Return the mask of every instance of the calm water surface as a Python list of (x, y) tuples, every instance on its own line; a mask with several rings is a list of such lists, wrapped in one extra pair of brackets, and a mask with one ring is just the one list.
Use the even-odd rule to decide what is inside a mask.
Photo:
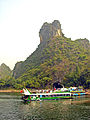
[(30, 103), (26, 104), (25, 105), (21, 99), (21, 96), (9, 94), (8, 95), (4, 93), (5, 94), (1, 94), (0, 92), (0, 120), (90, 120), (90, 97), (88, 96), (80, 97), (76, 97), (73, 99), (72, 100), (68, 99), (69, 100), (64, 99), (55, 101), (56, 100), (50, 101), (34, 101)]

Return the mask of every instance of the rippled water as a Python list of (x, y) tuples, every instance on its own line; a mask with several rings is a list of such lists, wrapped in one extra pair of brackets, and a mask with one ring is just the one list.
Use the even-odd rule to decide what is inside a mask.
[(26, 104), (23, 103), (20, 96), (15, 96), (17, 95), (11, 96), (13, 95), (7, 95), (4, 94), (0, 95), (0, 120), (90, 120), (90, 98), (88, 97), (77, 97), (71, 100), (70, 99), (66, 100), (67, 99), (63, 100), (64, 99), (56, 101), (55, 100), (51, 101), (34, 101), (30, 103)]

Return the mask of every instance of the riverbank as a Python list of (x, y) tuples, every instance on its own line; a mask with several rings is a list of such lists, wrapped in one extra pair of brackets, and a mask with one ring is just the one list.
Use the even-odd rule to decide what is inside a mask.
[(0, 93), (5, 93), (3, 92), (8, 93), (17, 93), (21, 91), (19, 90), (11, 89), (9, 90), (0, 90)]
[[(20, 93), (20, 92), (22, 89), (21, 90), (11, 89), (7, 89), (3, 90), (0, 90), (0, 93)], [(30, 90), (32, 89), (28, 89), (32, 92), (36, 92), (38, 91), (34, 89)]]

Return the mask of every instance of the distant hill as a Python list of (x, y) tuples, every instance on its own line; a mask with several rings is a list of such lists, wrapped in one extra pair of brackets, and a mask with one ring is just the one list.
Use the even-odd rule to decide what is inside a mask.
[(66, 86), (77, 86), (81, 85), (84, 86), (89, 87), (90, 80), (89, 77), (90, 74), (89, 69), (90, 49), (90, 45), (89, 40), (85, 39), (78, 39), (74, 41), (73, 42), (70, 38), (66, 38), (62, 32), (60, 21), (56, 20), (54, 22), (50, 23), (44, 23), (39, 32), (40, 40), (40, 44), (39, 44), (37, 49), (24, 61), (23, 61), (16, 63), (16, 64), (13, 71), (13, 76), (15, 77), (17, 86), (21, 85), (20, 86), (20, 87), (24, 86), (34, 88), (45, 88), (52, 87), (54, 83), (59, 83), (59, 82), (65, 85)]
[(2, 63), (0, 67), (0, 89), (2, 89), (13, 88), (14, 86), (13, 87), (14, 83), (14, 80), (12, 76), (12, 71), (11, 70), (6, 64)]
[(5, 76), (10, 76), (12, 72), (10, 68), (6, 65), (3, 63), (2, 63), (0, 67), (0, 79), (3, 78), (7, 77)]

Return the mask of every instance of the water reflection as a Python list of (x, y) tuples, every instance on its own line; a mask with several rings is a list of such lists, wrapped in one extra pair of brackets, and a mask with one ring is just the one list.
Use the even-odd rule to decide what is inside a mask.
[(12, 95), (10, 100), (10, 97), (8, 100), (8, 98), (6, 99), (0, 98), (0, 119), (3, 120), (89, 120), (90, 118), (90, 98), (88, 97), (83, 97), (65, 100), (60, 100), (54, 101), (56, 100), (48, 101), (33, 101), (28, 104), (24, 104), (22, 100), (18, 98), (17, 99), (15, 98), (12, 99)]

